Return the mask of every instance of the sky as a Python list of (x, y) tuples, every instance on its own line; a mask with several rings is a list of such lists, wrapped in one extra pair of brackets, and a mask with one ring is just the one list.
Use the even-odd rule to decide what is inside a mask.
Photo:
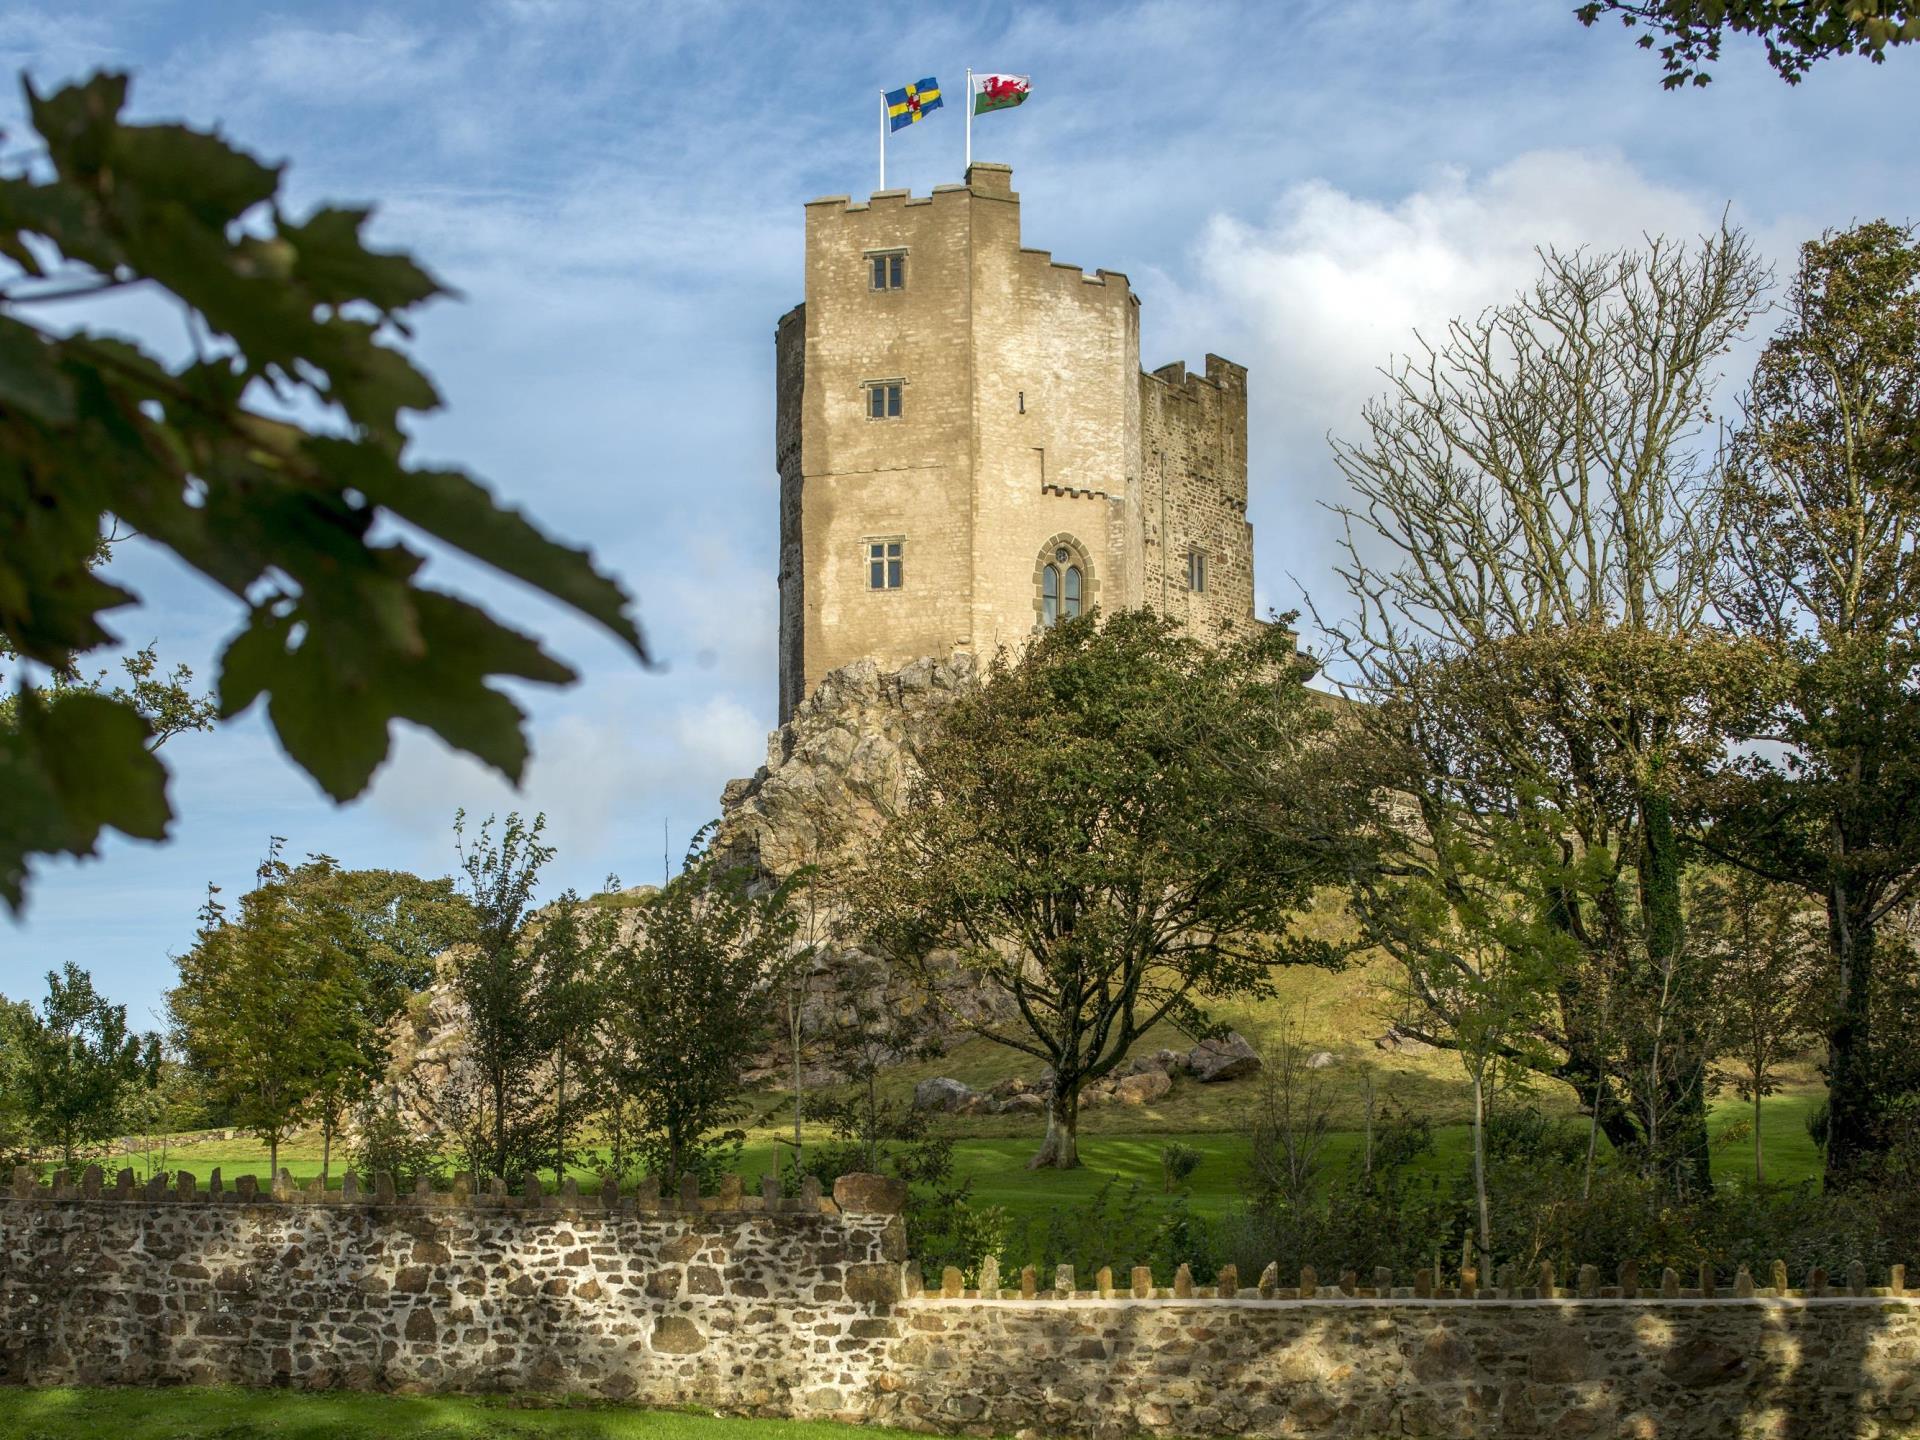
[[(453, 813), (544, 812), (557, 853), (544, 892), (655, 881), (717, 807), (722, 784), (759, 766), (775, 717), (777, 480), (773, 454), (773, 325), (802, 295), (803, 202), (875, 189), (878, 91), (934, 75), (955, 100), (888, 146), (888, 183), (918, 193), (962, 179), (964, 69), (1031, 75), (1032, 99), (976, 124), (975, 157), (1012, 164), (1027, 243), (1072, 264), (1126, 272), (1141, 297), (1144, 365), (1222, 354), (1251, 369), (1250, 503), (1260, 612), (1336, 602), (1331, 436), (1352, 435), (1391, 358), (1456, 316), (1505, 300), (1535, 273), (1537, 246), (1627, 246), (1649, 234), (1696, 235), (1729, 216), (1784, 273), (1802, 240), (1861, 219), (1920, 217), (1920, 57), (1830, 62), (1788, 88), (1752, 44), (1734, 42), (1706, 90), (1662, 91), (1658, 63), (1615, 25), (1582, 29), (1568, 0), (1178, 0), (1174, 3), (844, 5), (526, 0), (280, 5), (211, 0), (10, 1), (0, 12), (0, 68), (50, 86), (104, 67), (133, 73), (132, 117), (210, 126), (287, 169), (289, 208), (370, 201), (375, 244), (413, 251), (460, 294), (421, 313), (413, 350), (448, 402), (413, 425), (413, 460), (463, 466), (624, 579), (660, 665), (647, 671), (602, 633), (514, 583), (441, 555), (427, 574), (540, 637), (582, 675), (565, 691), (523, 687), (535, 755), (519, 792), (429, 736), (404, 727), (369, 793), (338, 808), (284, 758), (257, 712), (165, 746), (177, 823), (161, 846), (108, 838), (98, 859), (38, 864), (22, 921), (0, 920), (0, 993), (39, 996), (48, 968), (77, 962), (142, 1025), (155, 1025), (208, 883), (243, 890), (272, 836), (351, 866), (450, 871)], [(118, 635), (208, 677), (241, 616), (227, 596), (136, 541), (116, 551), (112, 571), (144, 604), (108, 617)], [(89, 317), (178, 354), (181, 317), (155, 300), (134, 298)], [(22, 107), (12, 87), (0, 99), (0, 128), (17, 135)], [(1718, 403), (1733, 405), (1744, 355), (1736, 352)]]

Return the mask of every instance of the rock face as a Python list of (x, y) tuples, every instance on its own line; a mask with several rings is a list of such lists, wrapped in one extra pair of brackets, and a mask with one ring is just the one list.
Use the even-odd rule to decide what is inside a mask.
[(802, 867), (839, 858), (878, 829), (885, 814), (904, 800), (911, 777), (910, 744), (958, 694), (974, 683), (977, 669), (972, 655), (958, 651), (946, 660), (920, 659), (890, 674), (867, 659), (829, 673), (786, 723), (769, 735), (766, 762), (751, 778), (730, 781), (723, 792), (716, 846), (762, 875), (782, 879)]
[[(893, 672), (882, 672), (872, 660), (863, 660), (829, 673), (783, 726), (769, 735), (766, 762), (752, 777), (730, 781), (723, 791), (721, 817), (713, 840), (716, 850), (771, 884), (811, 865), (829, 874), (808, 921), (818, 948), (811, 988), (810, 1021), (824, 1017), (836, 968), (856, 958), (876, 958), (826, 941), (842, 915), (832, 896), (831, 868), (853, 857), (906, 799), (913, 777), (912, 748), (953, 700), (976, 681), (973, 655), (958, 651), (944, 661), (923, 657)], [(936, 998), (936, 1012), (954, 1018), (942, 1040), (952, 1042), (965, 1034), (959, 1018), (994, 1013), (994, 1004), (956, 968)], [(810, 1084), (834, 1078), (819, 1072)]]

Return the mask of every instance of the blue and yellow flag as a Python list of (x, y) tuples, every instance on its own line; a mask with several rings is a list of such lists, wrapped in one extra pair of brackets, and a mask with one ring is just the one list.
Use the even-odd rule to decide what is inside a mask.
[(885, 99), (891, 132), (921, 121), (929, 111), (942, 107), (942, 98), (937, 78), (929, 77), (886, 94)]

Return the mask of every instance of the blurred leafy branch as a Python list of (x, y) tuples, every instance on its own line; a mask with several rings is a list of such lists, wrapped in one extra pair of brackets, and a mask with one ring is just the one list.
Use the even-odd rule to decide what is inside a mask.
[[(529, 754), (520, 707), (492, 683), (498, 676), (564, 685), (575, 673), (537, 643), (456, 596), (415, 582), (426, 556), (397, 536), (421, 532), (538, 589), (609, 630), (644, 663), (648, 657), (625, 590), (583, 551), (560, 545), (463, 471), (408, 466), (402, 416), (437, 409), (441, 397), (403, 350), (409, 313), (447, 289), (410, 257), (365, 246), (366, 209), (323, 207), (297, 222), (280, 208), (281, 167), (264, 164), (218, 135), (175, 124), (125, 124), (128, 77), (103, 73), (43, 97), (25, 81), (27, 110), (42, 147), (0, 162), (0, 655), (15, 671), (0, 730), (0, 898), (18, 911), (34, 854), (92, 854), (102, 828), (160, 840), (172, 817), (157, 743), (212, 716), (147, 650), (126, 659), (131, 689), (81, 681), (87, 653), (118, 644), (101, 614), (141, 602), (100, 571), (107, 538), (137, 533), (231, 593), (246, 619), (219, 659), (214, 706), (225, 720), (261, 699), (285, 751), (337, 801), (359, 795), (388, 752), (391, 720), (411, 720), (517, 781)], [(72, 301), (137, 287), (169, 297), (184, 312), (193, 358), (174, 367), (130, 340), (65, 322)]]

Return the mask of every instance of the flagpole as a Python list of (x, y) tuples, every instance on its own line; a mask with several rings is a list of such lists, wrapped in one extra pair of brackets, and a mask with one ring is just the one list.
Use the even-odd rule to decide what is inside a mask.
[(885, 156), (887, 131), (887, 108), (885, 92), (881, 91), (879, 95), (880, 125), (879, 134), (879, 190), (886, 190)]
[[(973, 96), (971, 79), (972, 75), (970, 67), (966, 72), (966, 83), (963, 92), (963, 102), (965, 106), (965, 157), (966, 171), (971, 169), (971, 123), (973, 115)], [(963, 181), (965, 176), (963, 171)]]

